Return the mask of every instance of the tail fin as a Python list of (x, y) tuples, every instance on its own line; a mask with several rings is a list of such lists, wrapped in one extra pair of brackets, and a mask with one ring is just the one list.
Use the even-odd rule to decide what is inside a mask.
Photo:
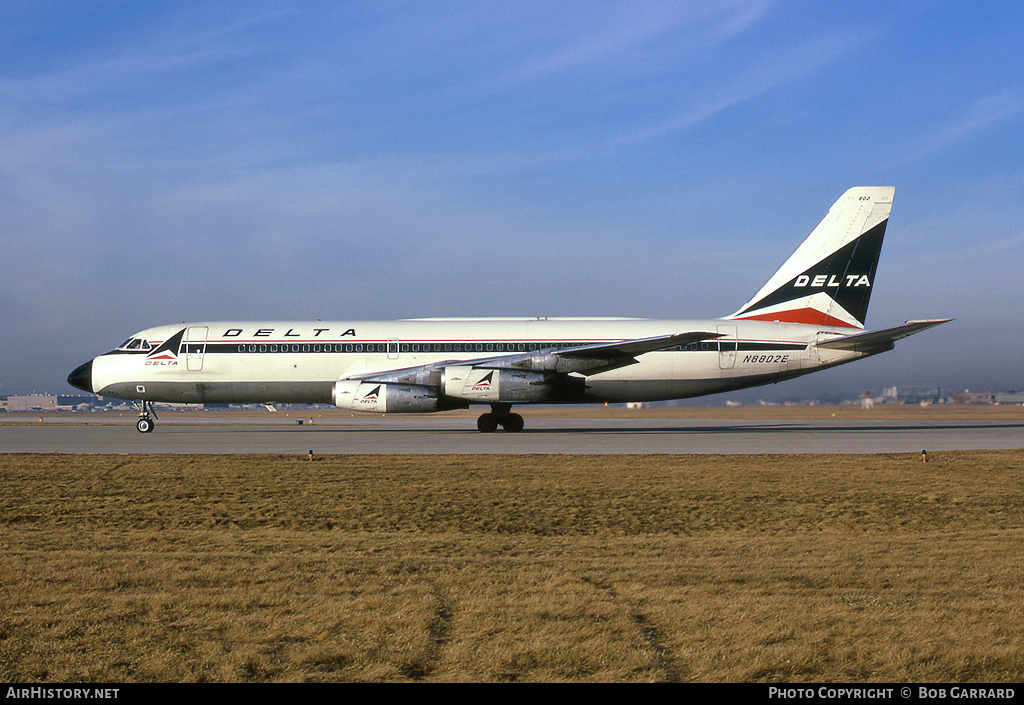
[(761, 320), (859, 328), (863, 329), (878, 260), (895, 190), (891, 187), (855, 187), (843, 194), (795, 252), (754, 297), (729, 319)]

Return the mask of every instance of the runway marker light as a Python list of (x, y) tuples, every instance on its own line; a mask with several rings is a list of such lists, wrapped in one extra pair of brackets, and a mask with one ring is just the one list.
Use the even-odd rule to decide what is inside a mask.
[(927, 456), (927, 452), (926, 450), (922, 450), (921, 456), (922, 460), (922, 462), (927, 463), (928, 461)]
[(309, 461), (313, 461), (314, 454), (312, 449), (311, 448), (308, 452), (308, 459)]

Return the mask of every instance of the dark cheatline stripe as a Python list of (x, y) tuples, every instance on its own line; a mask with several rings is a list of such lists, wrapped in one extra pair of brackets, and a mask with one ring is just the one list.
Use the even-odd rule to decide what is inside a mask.
[[(295, 343), (287, 344), (261, 343), (233, 343), (207, 343), (204, 350), (202, 344), (183, 346), (179, 352), (183, 354), (187, 352), (213, 354), (320, 354), (324, 353), (341, 354), (382, 354), (388, 352), (388, 343)], [(514, 354), (549, 349), (563, 349), (594, 344), (586, 342), (574, 342), (570, 344), (553, 342), (523, 344), (526, 349), (520, 350), (517, 343), (474, 341), (470, 343), (401, 343), (401, 354), (433, 353), (479, 353)], [(807, 348), (807, 343), (746, 342), (708, 341), (705, 349), (700, 342), (696, 348), (689, 345), (667, 348), (666, 351), (683, 352), (752, 351), (801, 350)], [(445, 345), (451, 345), (451, 349), (445, 349)], [(435, 349), (435, 345), (440, 345), (441, 349)], [(415, 344), (419, 349), (411, 349)]]

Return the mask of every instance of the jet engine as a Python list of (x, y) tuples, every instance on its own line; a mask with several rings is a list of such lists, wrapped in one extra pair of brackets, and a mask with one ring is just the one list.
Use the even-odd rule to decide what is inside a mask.
[(341, 380), (334, 384), (332, 399), (335, 406), (339, 408), (363, 412), (392, 413), (418, 413), (440, 411), (437, 389), (431, 387), (394, 383), (367, 382), (359, 380)]
[(585, 383), (583, 379), (557, 373), (511, 369), (497, 369), (481, 368), (465, 365), (455, 365), (444, 367), (441, 382), (441, 389), (444, 395), (469, 401), (512, 403), (533, 403), (559, 400), (564, 401), (583, 397)]

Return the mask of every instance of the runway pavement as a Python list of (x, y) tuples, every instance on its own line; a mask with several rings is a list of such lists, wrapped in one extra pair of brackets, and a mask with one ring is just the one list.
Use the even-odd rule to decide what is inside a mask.
[(474, 418), (445, 416), (416, 416), (307, 419), (300, 427), (296, 420), (277, 417), (161, 419), (152, 433), (138, 433), (131, 418), (36, 417), (0, 426), (0, 452), (57, 453), (201, 453), (340, 454), (542, 453), (549, 454), (717, 453), (732, 454), (777, 453), (865, 453), (1024, 448), (1024, 422), (1017, 420), (680, 419), (676, 418), (529, 418), (522, 433), (478, 433)]

